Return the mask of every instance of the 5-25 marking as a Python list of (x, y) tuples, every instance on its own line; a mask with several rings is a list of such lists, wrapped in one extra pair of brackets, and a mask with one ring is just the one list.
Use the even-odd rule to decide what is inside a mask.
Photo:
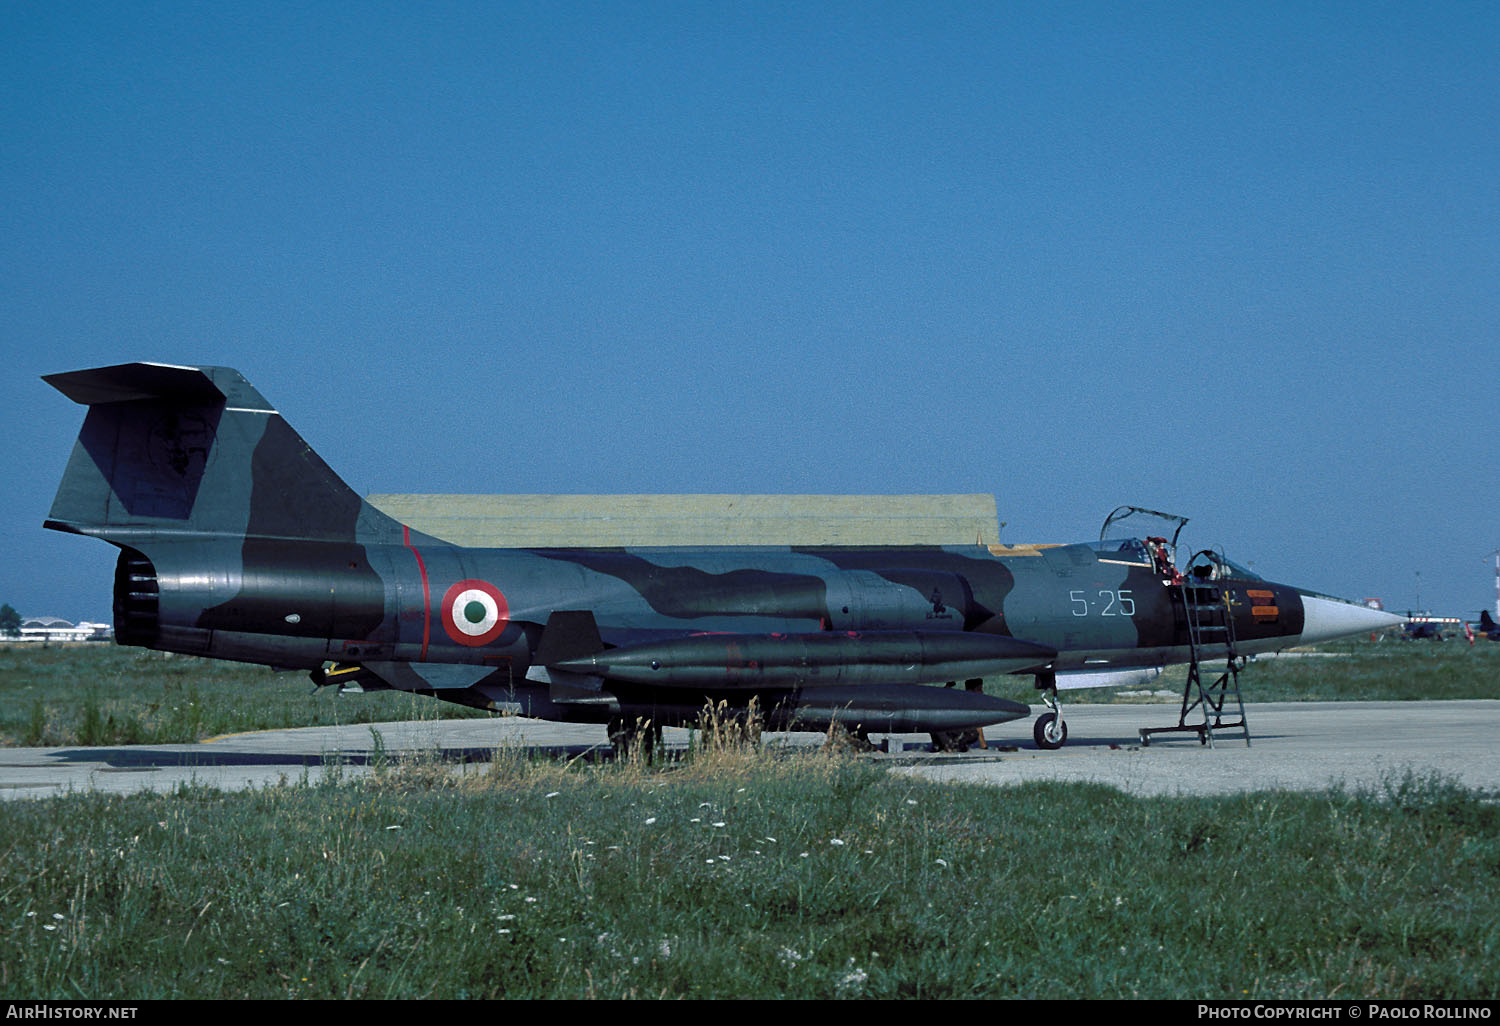
[[(1100, 590), (1096, 593), (1103, 601), (1103, 608), (1098, 611), (1099, 616), (1134, 616), (1135, 607), (1130, 588), (1116, 591)], [(1081, 617), (1089, 615), (1092, 610), (1083, 590), (1073, 590), (1069, 592), (1073, 616)]]

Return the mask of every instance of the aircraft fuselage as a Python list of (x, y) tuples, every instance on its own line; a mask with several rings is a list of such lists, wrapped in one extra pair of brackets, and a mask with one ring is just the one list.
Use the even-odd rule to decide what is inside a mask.
[[(761, 635), (831, 632), (961, 632), (1021, 639), (1057, 650), (1046, 668), (1059, 672), (1157, 666), (1186, 659), (1187, 623), (1170, 581), (1152, 566), (1087, 544), (1033, 548), (958, 547), (471, 550), (442, 544), (366, 545), (309, 541), (154, 543), (150, 566), (157, 595), (155, 617), (129, 616), (128, 551), (121, 564), (116, 617), (123, 643), (311, 670), (326, 661), (486, 665), (523, 679), (547, 618), (558, 609), (590, 609), (606, 644), (617, 647), (694, 634)], [(1233, 617), (1238, 650), (1250, 654), (1286, 647), (1304, 633), (1304, 602), (1297, 589), (1265, 581), (1228, 579), (1182, 586), (1214, 592)]]

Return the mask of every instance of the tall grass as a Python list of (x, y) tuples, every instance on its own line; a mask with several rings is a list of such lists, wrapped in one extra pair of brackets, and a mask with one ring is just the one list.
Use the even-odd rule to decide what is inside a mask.
[(1439, 778), (1395, 777), (1373, 793), (1257, 794), (1223, 799), (1133, 798), (1098, 785), (1035, 784), (1007, 790), (922, 783), (826, 752), (773, 757), (730, 746), (702, 746), (678, 764), (543, 762), (516, 748), (463, 775), (417, 761), (389, 760), (368, 777), (231, 794), (186, 788), (171, 796), (79, 796), (0, 805), (0, 997), (974, 997), (1492, 997), (1500, 987), (1500, 922), (1491, 912), (1500, 876), (1500, 808)]
[(33, 746), (189, 743), (222, 734), (265, 729), (429, 718), (489, 715), (420, 696), (391, 692), (339, 695), (334, 687), (314, 689), (304, 673), (277, 673), (261, 667), (93, 643), (68, 645), (0, 647), (0, 744)]

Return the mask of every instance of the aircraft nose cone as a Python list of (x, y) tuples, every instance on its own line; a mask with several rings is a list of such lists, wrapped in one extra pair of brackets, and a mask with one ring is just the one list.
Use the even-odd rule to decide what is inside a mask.
[(1304, 611), (1304, 626), (1299, 643), (1308, 644), (1349, 636), (1380, 631), (1406, 622), (1406, 617), (1350, 602), (1304, 594), (1302, 598)]

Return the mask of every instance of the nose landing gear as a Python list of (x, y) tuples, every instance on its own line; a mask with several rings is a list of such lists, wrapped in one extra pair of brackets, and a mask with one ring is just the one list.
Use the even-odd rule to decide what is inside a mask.
[(1062, 747), (1067, 738), (1067, 729), (1066, 724), (1056, 713), (1045, 713), (1035, 721), (1033, 733), (1035, 742), (1039, 748), (1047, 750), (1054, 750)]
[(1067, 739), (1067, 729), (1057, 694), (1056, 673), (1049, 671), (1036, 675), (1036, 687), (1043, 691), (1042, 700), (1051, 711), (1038, 717), (1034, 725), (1033, 736), (1037, 747), (1044, 750), (1060, 749)]

